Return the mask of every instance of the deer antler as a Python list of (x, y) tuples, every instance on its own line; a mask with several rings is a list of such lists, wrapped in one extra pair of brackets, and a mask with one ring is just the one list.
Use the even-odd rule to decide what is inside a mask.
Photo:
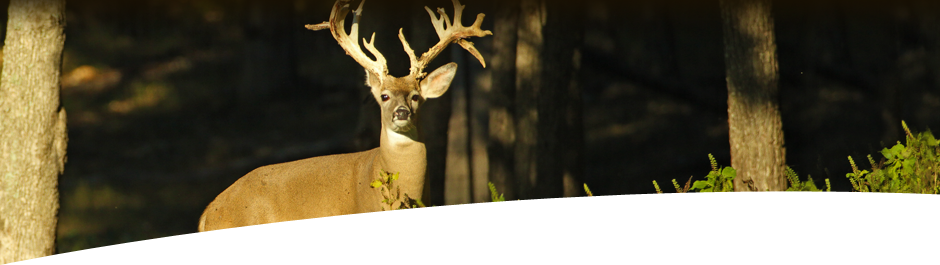
[(320, 30), (329, 28), (332, 34), (339, 44), (346, 52), (350, 56), (367, 70), (372, 72), (380, 77), (384, 77), (388, 72), (385, 58), (374, 46), (374, 40), (375, 34), (373, 33), (370, 41), (367, 42), (363, 37), (363, 43), (366, 48), (376, 59), (374, 61), (366, 55), (361, 49), (357, 41), (359, 21), (361, 17), (362, 10), (365, 0), (363, 0), (354, 12), (354, 17), (352, 26), (349, 35), (346, 34), (344, 27), (345, 23), (344, 19), (349, 11), (349, 4), (350, 0), (337, 0), (332, 9), (331, 13), (330, 20), (322, 23), (304, 26), (308, 29), (313, 30)]
[(421, 58), (416, 58), (415, 54), (406, 40), (400, 28), (399, 37), (411, 61), (410, 75), (418, 79), (422, 78), (425, 74), (423, 70), (431, 60), (432, 60), (451, 43), (457, 43), (467, 50), (485, 66), (485, 61), (473, 44), (465, 39), (471, 37), (483, 37), (487, 35), (492, 35), (492, 31), (480, 29), (485, 14), (478, 14), (476, 19), (470, 27), (463, 26), (461, 22), (462, 12), (465, 6), (461, 5), (458, 0), (452, 0), (455, 9), (454, 16), (454, 23), (452, 23), (442, 7), (436, 10), (442, 16), (438, 18), (429, 7), (424, 6), (431, 18), (434, 28), (441, 40), (426, 52), (422, 54)]
[[(477, 14), (475, 22), (469, 27), (463, 26), (461, 22), (462, 13), (464, 6), (460, 4), (458, 0), (452, 0), (455, 8), (453, 24), (442, 7), (436, 10), (441, 16), (437, 17), (430, 8), (424, 7), (431, 17), (432, 23), (439, 37), (440, 41), (432, 47), (418, 59), (402, 33), (402, 29), (399, 30), (399, 38), (411, 61), (410, 76), (419, 79), (425, 77), (423, 71), (427, 64), (437, 56), (451, 43), (457, 43), (467, 50), (485, 66), (485, 61), (473, 44), (465, 39), (471, 37), (483, 37), (487, 35), (492, 35), (492, 31), (480, 29), (485, 14)], [(371, 41), (367, 42), (363, 39), (364, 46), (377, 58), (373, 61), (363, 53), (356, 40), (358, 33), (358, 23), (365, 0), (359, 6), (354, 12), (354, 19), (350, 34), (346, 34), (343, 27), (350, 0), (337, 0), (332, 10), (330, 21), (305, 26), (307, 29), (314, 30), (330, 29), (334, 37), (347, 53), (365, 68), (384, 77), (387, 73), (386, 59), (374, 48), (374, 32)]]

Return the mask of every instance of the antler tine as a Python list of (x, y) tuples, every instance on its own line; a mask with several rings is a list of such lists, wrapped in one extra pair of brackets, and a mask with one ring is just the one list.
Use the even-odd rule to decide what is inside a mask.
[(414, 51), (406, 40), (403, 34), (403, 31), (400, 27), (399, 34), (399, 38), (402, 43), (404, 49), (408, 56), (409, 56), (411, 68), (410, 67), (410, 72), (416, 79), (424, 76), (418, 76), (414, 73), (420, 73), (422, 69), (417, 69), (418, 62)]
[(416, 78), (420, 78), (424, 76), (423, 70), (431, 60), (433, 60), (445, 47), (451, 43), (457, 43), (472, 54), (485, 68), (485, 62), (482, 56), (472, 44), (464, 38), (475, 37), (482, 37), (493, 34), (488, 30), (482, 30), (480, 26), (485, 15), (481, 13), (477, 15), (475, 22), (469, 27), (463, 26), (461, 22), (462, 13), (464, 6), (460, 4), (458, 0), (452, 0), (455, 8), (454, 19), (453, 24), (443, 8), (438, 8), (437, 11), (441, 16), (438, 18), (430, 8), (425, 7), (431, 18), (432, 23), (438, 36), (440, 41), (423, 54), (420, 59), (416, 59), (414, 55), (414, 51), (410, 48), (400, 30), (399, 36), (411, 60), (410, 74)]
[(349, 34), (347, 35), (344, 28), (346, 15), (349, 11), (349, 4), (350, 0), (337, 0), (333, 7), (329, 21), (312, 25), (306, 25), (306, 28), (313, 30), (319, 30), (329, 28), (332, 34), (339, 44), (346, 52), (350, 56), (367, 70), (372, 72), (381, 76), (387, 75), (387, 67), (385, 58), (374, 46), (374, 40), (375, 34), (373, 33), (370, 42), (363, 38), (363, 43), (365, 47), (377, 60), (372, 60), (361, 49), (357, 41), (359, 21), (361, 17), (362, 10), (365, 0), (363, 0), (354, 12), (353, 23)]

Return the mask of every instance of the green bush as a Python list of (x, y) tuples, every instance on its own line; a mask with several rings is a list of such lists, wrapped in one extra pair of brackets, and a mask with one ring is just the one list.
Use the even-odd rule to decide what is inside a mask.
[[(470, 264), (756, 264), (925, 264), (927, 259), (927, 215), (926, 194), (938, 194), (937, 177), (940, 173), (940, 145), (929, 131), (914, 136), (903, 123), (907, 144), (898, 143), (881, 151), (882, 160), (876, 161), (869, 155), (870, 170), (859, 170), (851, 156), (852, 172), (846, 174), (854, 187), (850, 198), (857, 210), (844, 213), (842, 205), (833, 197), (827, 179), (825, 191), (816, 187), (811, 177), (802, 182), (793, 170), (786, 170), (790, 185), (779, 201), (756, 203), (753, 199), (735, 200), (732, 184), (736, 173), (732, 167), (721, 168), (709, 154), (713, 170), (703, 180), (689, 181), (682, 186), (672, 181), (677, 194), (664, 194), (657, 183), (652, 182), (658, 194), (652, 201), (658, 212), (656, 224), (662, 234), (650, 238), (645, 228), (637, 222), (634, 207), (630, 203), (630, 214), (623, 213), (615, 200), (606, 205), (603, 197), (596, 198), (585, 185), (589, 204), (563, 214), (568, 223), (568, 231), (558, 232), (550, 231), (539, 216), (534, 214), (521, 202), (506, 202), (490, 184), (493, 201), (470, 216), (466, 209), (449, 232), (444, 231), (450, 211), (442, 212), (436, 206), (429, 209), (417, 202), (405, 203), (397, 212), (399, 224), (385, 223), (396, 233), (391, 255), (379, 257), (369, 252), (369, 242), (364, 238), (346, 249), (356, 260), (379, 264), (453, 264), (460, 260)], [(401, 197), (399, 192), (387, 192), (395, 176), (388, 174), (374, 184), (385, 191), (387, 203)], [(351, 259), (339, 263), (351, 263)]]

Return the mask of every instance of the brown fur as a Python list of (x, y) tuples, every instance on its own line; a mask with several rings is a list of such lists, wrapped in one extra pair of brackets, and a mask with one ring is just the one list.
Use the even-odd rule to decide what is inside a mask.
[[(381, 107), (382, 123), (380, 147), (362, 152), (324, 156), (265, 166), (251, 171), (226, 189), (211, 202), (200, 217), (198, 231), (206, 231), (252, 225), (329, 216), (380, 211), (382, 198), (378, 190), (369, 187), (370, 183), (379, 177), (381, 171), (400, 173), (397, 182), (403, 193), (420, 200), (424, 185), (426, 168), (426, 150), (424, 144), (417, 141), (417, 130), (414, 126), (419, 105), (427, 98), (433, 98), (444, 94), (456, 71), (456, 64), (451, 63), (434, 71), (419, 85), (415, 79), (387, 77), (383, 80), (367, 77), (373, 93)], [(407, 109), (411, 114), (408, 121), (395, 120), (392, 113), (401, 108)], [(414, 101), (414, 95), (421, 95), (420, 100)], [(389, 100), (382, 100), (382, 95), (388, 96)]]

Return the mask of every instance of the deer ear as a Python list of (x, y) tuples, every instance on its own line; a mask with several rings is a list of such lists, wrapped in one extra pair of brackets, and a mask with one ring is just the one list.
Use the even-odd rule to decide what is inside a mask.
[(379, 85), (381, 81), (379, 79), (375, 74), (367, 69), (365, 70), (366, 78), (366, 84), (374, 94), (376, 91), (380, 86)]
[(457, 67), (456, 63), (451, 62), (438, 68), (428, 75), (425, 79), (421, 81), (421, 96), (424, 98), (435, 98), (439, 97), (445, 93), (449, 87), (455, 75)]

